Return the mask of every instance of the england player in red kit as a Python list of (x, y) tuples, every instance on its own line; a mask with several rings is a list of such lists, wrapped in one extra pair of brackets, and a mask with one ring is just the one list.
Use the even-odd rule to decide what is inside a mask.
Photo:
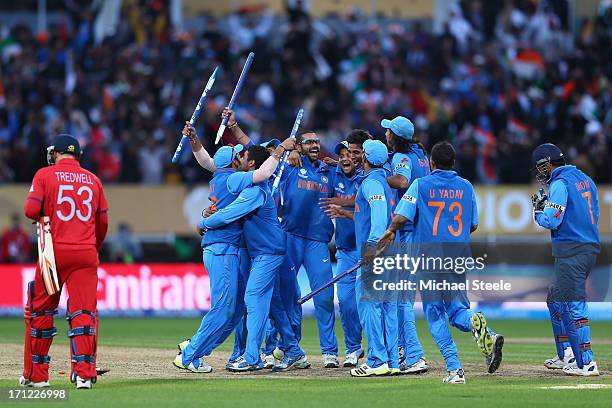
[[(43, 168), (36, 173), (24, 206), (25, 215), (36, 222), (43, 216), (49, 216), (54, 252), (60, 288), (66, 285), (69, 297), (67, 309), (68, 333), (71, 357), (71, 380), (76, 383), (76, 388), (90, 388), (96, 379), (97, 317), (97, 280), (98, 252), (105, 238), (108, 224), (106, 199), (99, 179), (92, 173), (82, 168), (78, 162), (81, 152), (78, 141), (70, 135), (59, 135), (48, 149), (49, 167)], [(57, 331), (53, 324), (60, 298), (60, 292), (49, 296), (46, 291), (39, 265), (34, 280), (29, 283), (27, 302), (24, 315), (26, 328), (24, 351), (24, 371), (19, 383), (23, 386), (38, 387), (48, 387), (49, 351), (53, 337)]]

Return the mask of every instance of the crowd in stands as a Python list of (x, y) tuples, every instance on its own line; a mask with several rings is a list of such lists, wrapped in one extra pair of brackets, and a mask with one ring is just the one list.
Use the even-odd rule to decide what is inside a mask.
[(65, 1), (64, 18), (39, 34), (27, 22), (0, 28), (0, 183), (30, 181), (35, 171), (45, 164), (45, 147), (59, 131), (76, 136), (85, 147), (82, 163), (107, 183), (194, 183), (209, 177), (187, 153), (177, 167), (169, 163), (184, 122), (189, 118), (210, 72), (219, 64), (220, 74), (196, 129), (211, 152), (222, 109), (229, 99), (247, 53), (254, 50), (256, 57), (235, 110), (242, 128), (256, 141), (287, 137), (298, 106), (306, 107), (305, 127), (317, 130), (328, 153), (353, 128), (362, 128), (383, 139), (380, 118), (405, 115), (415, 122), (418, 137), (428, 146), (446, 138), (457, 146), (460, 174), (478, 184), (523, 183), (530, 182), (530, 151), (545, 140), (559, 144), (571, 160), (601, 183), (611, 182), (610, 150), (612, 131), (612, 71), (611, 56), (612, 10), (605, 0), (595, 15), (574, 25), (569, 19), (565, 1), (508, 0), (504, 1), (469, 0), (451, 5), (444, 27), (435, 30), (431, 21), (399, 20), (389, 15), (369, 16), (356, 9), (323, 18), (313, 18), (301, 1), (289, 1), (284, 15), (274, 15), (266, 9), (243, 8), (228, 16), (197, 15), (183, 18), (179, 24), (171, 17), (168, 0), (123, 1), (115, 31), (101, 40), (94, 35), (99, 3)]

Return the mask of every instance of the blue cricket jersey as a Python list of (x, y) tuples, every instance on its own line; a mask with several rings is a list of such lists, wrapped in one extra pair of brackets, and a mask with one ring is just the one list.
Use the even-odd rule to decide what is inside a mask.
[(281, 202), (282, 210), (282, 225), (285, 231), (294, 235), (313, 240), (328, 243), (333, 235), (333, 224), (331, 220), (320, 208), (319, 200), (323, 197), (330, 197), (333, 183), (333, 170), (320, 161), (313, 166), (307, 156), (302, 156), (303, 167), (286, 166), (281, 179), (282, 198)]
[(360, 185), (356, 195), (355, 211), (354, 216), (357, 248), (362, 249), (363, 245), (376, 245), (381, 236), (390, 224), (393, 204), (392, 198), (394, 194), (386, 181), (387, 173), (384, 168), (375, 168), (364, 174), (364, 178)]
[[(390, 160), (391, 175), (401, 175), (405, 177), (409, 186), (417, 179), (430, 174), (429, 163), (424, 151), (420, 148), (418, 144), (410, 144), (411, 150), (406, 153), (393, 153)], [(410, 232), (414, 229), (412, 222), (408, 222), (399, 232), (399, 237), (400, 241), (406, 241)], [(396, 204), (399, 203), (400, 198), (404, 195), (407, 189), (398, 189), (396, 192)]]
[[(411, 150), (406, 153), (393, 153), (390, 159), (390, 165), (391, 175), (402, 175), (408, 180), (408, 186), (410, 186), (415, 179), (423, 177), (430, 174), (429, 162), (425, 153), (419, 146), (418, 144), (410, 144)], [(398, 189), (397, 197), (403, 196), (407, 189)]]
[(236, 221), (242, 219), (244, 236), (249, 254), (252, 257), (263, 255), (283, 255), (286, 251), (286, 236), (278, 220), (276, 207), (267, 181), (253, 185), (252, 172), (236, 172), (227, 179), (228, 190), (232, 193), (239, 194), (238, 198), (228, 206), (203, 220), (205, 227), (211, 229), (219, 228)]
[(566, 165), (554, 169), (548, 182), (549, 186), (549, 193), (543, 212), (536, 212), (535, 219), (540, 226), (551, 230), (551, 235), (553, 246), (553, 256), (558, 257), (571, 256), (577, 248), (582, 248), (599, 254), (599, 240), (598, 223), (599, 217), (598, 190), (593, 180), (587, 175), (572, 165)]
[(414, 180), (396, 207), (395, 213), (403, 216), (414, 223), (414, 229), (410, 237), (411, 242), (469, 242), (471, 228), (478, 225), (478, 214), (474, 189), (470, 182), (458, 176), (455, 171), (447, 170), (435, 170), (430, 175)]
[[(361, 169), (355, 171), (355, 174), (350, 178), (346, 176), (338, 164), (336, 171), (332, 190), (333, 196), (343, 199), (355, 199), (357, 188), (363, 178), (363, 174)], [(336, 231), (335, 240), (337, 249), (348, 250), (353, 250), (356, 248), (355, 229), (355, 223), (353, 219), (339, 218), (336, 221)], [(343, 207), (352, 211), (354, 207)]]
[[(210, 190), (208, 198), (216, 209), (220, 210), (226, 207), (235, 200), (238, 194), (230, 193), (227, 187), (227, 180), (230, 175), (234, 174), (235, 170), (231, 168), (217, 169), (213, 174), (213, 178), (210, 182)], [(208, 231), (202, 238), (201, 243), (201, 247), (216, 243), (226, 243), (238, 245), (240, 244), (242, 233), (242, 226), (238, 220), (221, 228)], [(203, 228), (203, 219), (200, 223), (200, 228)]]

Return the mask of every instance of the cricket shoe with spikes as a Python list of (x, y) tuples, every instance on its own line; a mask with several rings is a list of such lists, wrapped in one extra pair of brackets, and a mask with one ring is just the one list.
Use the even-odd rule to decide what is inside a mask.
[(360, 367), (351, 369), (350, 372), (351, 376), (356, 377), (384, 376), (389, 375), (391, 371), (387, 363), (385, 363), (380, 366), (375, 368), (371, 367), (366, 364), (362, 364)]
[(182, 355), (178, 354), (175, 358), (173, 362), (174, 366), (180, 369), (184, 369), (191, 372), (196, 373), (208, 373), (212, 372), (212, 367), (208, 364), (200, 357), (199, 362), (196, 360), (197, 365), (194, 364), (194, 362), (190, 362), (186, 367), (182, 361)]
[(297, 356), (293, 358), (285, 355), (283, 359), (280, 363), (275, 365), (272, 369), (273, 372), (283, 372), (288, 371), (294, 368), (304, 368), (304, 364), (308, 364), (309, 367), (311, 363), (308, 363), (306, 355)]
[(228, 365), (227, 370), (231, 372), (240, 372), (257, 371), (263, 369), (263, 363), (261, 362), (254, 364), (249, 364), (243, 356), (241, 356), (232, 364)]
[(91, 389), (93, 384), (93, 383), (92, 379), (81, 379), (83, 378), (77, 376), (76, 379), (76, 389)]
[(487, 329), (487, 323), (485, 318), (482, 313), (479, 312), (474, 314), (471, 320), (472, 326), (472, 334), (483, 356), (487, 357), (491, 355), (493, 348), (493, 340), (491, 335)]
[(271, 354), (267, 355), (264, 355), (262, 361), (263, 359), (263, 368), (266, 369), (271, 369), (275, 367), (277, 361), (273, 355)]
[(563, 372), (568, 375), (577, 376), (600, 376), (596, 362), (592, 361), (589, 363), (584, 365), (583, 368), (579, 368), (576, 364), (568, 364), (563, 368)]
[(324, 368), (339, 368), (339, 362), (337, 356), (333, 354), (323, 354), (322, 356), (323, 364)]
[(428, 366), (426, 361), (424, 358), (420, 358), (418, 361), (411, 365), (408, 365), (405, 361), (400, 364), (400, 374), (404, 375), (405, 374), (414, 374), (412, 375), (424, 373), (428, 370)]
[(575, 365), (575, 358), (572, 351), (571, 347), (564, 348), (564, 356), (562, 360), (556, 354), (554, 358), (545, 360), (544, 366), (549, 369), (563, 369), (567, 365), (574, 363)]
[(448, 371), (447, 376), (442, 379), (443, 383), (454, 384), (464, 384), (465, 382), (465, 377), (463, 369), (458, 369), (456, 370)]
[(492, 337), (493, 341), (493, 345), (492, 352), (486, 359), (488, 369), (488, 373), (494, 373), (498, 369), (501, 364), (502, 360), (502, 350), (504, 343), (504, 336), (497, 334)]
[(353, 352), (345, 354), (345, 359), (343, 363), (343, 367), (357, 367), (359, 360), (359, 359), (363, 358), (365, 354), (363, 349), (359, 348), (359, 349)]
[(21, 376), (19, 380), (19, 385), (22, 387), (43, 388), (50, 387), (49, 381), (34, 382), (25, 378), (25, 377)]

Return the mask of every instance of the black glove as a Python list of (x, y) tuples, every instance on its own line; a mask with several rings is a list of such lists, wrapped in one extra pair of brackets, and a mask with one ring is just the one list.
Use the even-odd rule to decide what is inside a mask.
[(540, 212), (544, 210), (545, 202), (546, 204), (547, 197), (542, 188), (540, 188), (537, 193), (532, 195), (532, 205), (534, 209), (535, 212)]

